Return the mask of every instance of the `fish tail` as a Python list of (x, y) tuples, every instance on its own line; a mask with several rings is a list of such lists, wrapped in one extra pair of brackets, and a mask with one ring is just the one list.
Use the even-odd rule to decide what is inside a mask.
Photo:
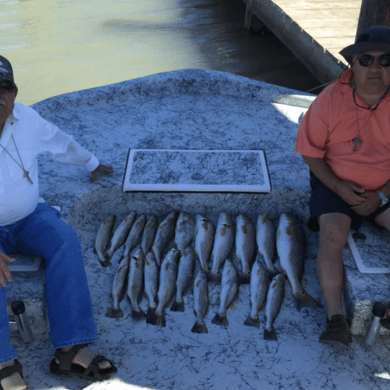
[(166, 326), (165, 315), (163, 314), (159, 316), (154, 313), (153, 314), (153, 315), (149, 317), (148, 318), (146, 322), (149, 324), (156, 325), (161, 325), (159, 326), (164, 327)]
[(172, 305), (170, 310), (173, 311), (175, 311), (184, 312), (185, 310), (184, 300), (180, 301), (175, 300)]
[(105, 316), (107, 317), (114, 318), (122, 318), (124, 315), (123, 311), (119, 308), (117, 308), (111, 307), (107, 312)]
[(140, 309), (139, 310), (135, 310), (133, 307), (132, 314), (132, 318), (138, 320), (142, 320), (146, 319), (145, 313)]
[(196, 333), (208, 333), (208, 330), (204, 321), (202, 320), (197, 320), (193, 326), (191, 330), (191, 332)]
[(249, 284), (250, 280), (250, 273), (248, 272), (242, 272), (240, 280), (241, 285), (242, 284)]
[(295, 294), (294, 295), (297, 310), (299, 311), (304, 307), (312, 307), (321, 308), (323, 307), (321, 303), (316, 300), (312, 297), (303, 289), (303, 288)]
[(229, 324), (226, 314), (219, 315), (221, 314), (217, 313), (212, 320), (212, 323), (225, 326), (228, 326)]
[(277, 337), (275, 330), (273, 328), (271, 329), (264, 329), (264, 340), (271, 340), (276, 341), (278, 340)]
[(250, 316), (249, 315), (245, 321), (244, 320), (244, 325), (249, 326), (255, 327), (259, 328), (260, 324), (260, 322), (258, 318), (253, 318)]
[(147, 312), (147, 318), (151, 317), (153, 316), (156, 309), (156, 308), (157, 307), (153, 308), (149, 306)]

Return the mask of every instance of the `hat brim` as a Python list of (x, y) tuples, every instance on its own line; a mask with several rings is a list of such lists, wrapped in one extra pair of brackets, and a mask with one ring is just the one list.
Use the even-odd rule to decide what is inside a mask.
[(387, 53), (390, 53), (390, 44), (386, 43), (366, 42), (362, 42), (348, 46), (339, 52), (351, 65), (353, 56), (355, 56), (368, 51), (383, 51)]

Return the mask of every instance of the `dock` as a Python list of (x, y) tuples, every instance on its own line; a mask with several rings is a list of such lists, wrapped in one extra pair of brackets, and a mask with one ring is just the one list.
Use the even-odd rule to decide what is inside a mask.
[(245, 26), (250, 32), (253, 25), (262, 23), (277, 36), (300, 61), (323, 83), (331, 82), (338, 78), (343, 71), (349, 66), (345, 60), (339, 53), (344, 47), (354, 43), (358, 24), (362, 0), (325, 1), (319, 0), (242, 0), (246, 3)]

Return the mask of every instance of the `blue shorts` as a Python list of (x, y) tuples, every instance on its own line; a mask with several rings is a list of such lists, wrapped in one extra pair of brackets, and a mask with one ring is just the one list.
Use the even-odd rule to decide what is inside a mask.
[(310, 171), (310, 176), (311, 196), (309, 203), (310, 218), (307, 224), (310, 230), (315, 231), (319, 231), (318, 217), (324, 214), (331, 213), (341, 213), (347, 215), (351, 218), (351, 227), (357, 231), (363, 219), (370, 221), (371, 223), (375, 223), (375, 218), (384, 211), (390, 207), (390, 201), (384, 206), (377, 209), (376, 211), (369, 215), (364, 217), (357, 214), (352, 210), (350, 205), (339, 197), (336, 193), (331, 190), (326, 186)]

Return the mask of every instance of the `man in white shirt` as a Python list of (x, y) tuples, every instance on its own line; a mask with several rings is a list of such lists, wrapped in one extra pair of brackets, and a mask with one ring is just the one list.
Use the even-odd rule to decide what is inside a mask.
[(113, 167), (100, 164), (95, 156), (80, 146), (73, 138), (45, 120), (31, 108), (14, 103), (18, 90), (14, 82), (12, 66), (6, 58), (0, 56), (0, 389), (8, 390), (19, 389), (28, 389), (23, 381), (21, 364), (16, 360), (15, 350), (10, 345), (8, 320), (6, 308), (5, 277), (9, 283), (12, 277), (6, 263), (13, 261), (6, 255), (16, 251), (42, 256), (46, 263), (46, 281), (45, 290), (50, 326), (50, 338), (56, 351), (55, 356), (50, 365), (51, 372), (58, 375), (74, 374), (90, 381), (106, 380), (116, 374), (117, 368), (108, 360), (101, 356), (96, 357), (88, 348), (88, 344), (97, 340), (96, 332), (81, 247), (76, 232), (61, 220), (57, 210), (39, 201), (38, 170), (37, 155), (50, 152), (57, 161), (82, 166), (91, 172), (93, 180), (97, 183), (97, 172), (114, 173)]

